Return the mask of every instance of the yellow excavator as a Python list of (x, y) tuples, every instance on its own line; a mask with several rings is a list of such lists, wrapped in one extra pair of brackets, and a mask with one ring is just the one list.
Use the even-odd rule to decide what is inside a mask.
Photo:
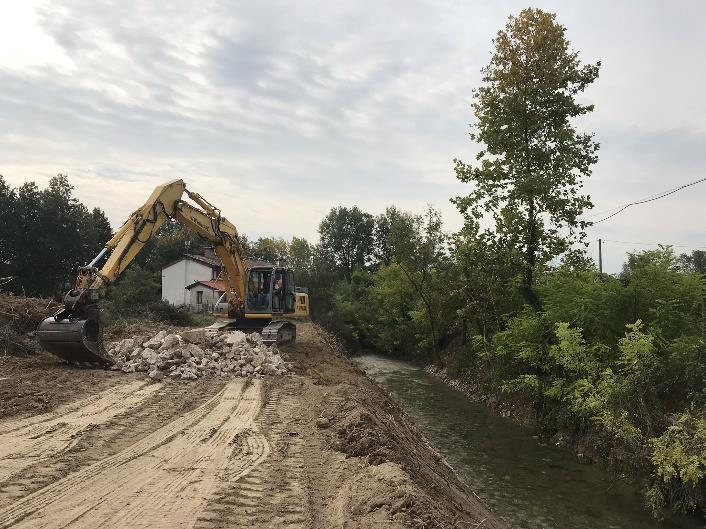
[[(261, 332), (265, 343), (292, 343), (296, 338), (296, 326), (283, 317), (306, 317), (309, 313), (308, 294), (295, 287), (293, 270), (287, 267), (271, 265), (248, 268), (236, 227), (221, 215), (221, 211), (199, 195), (187, 189), (183, 180), (173, 180), (157, 187), (144, 205), (134, 212), (89, 264), (80, 268), (74, 287), (65, 296), (63, 308), (40, 324), (36, 334), (42, 346), (48, 351), (70, 362), (82, 362), (108, 364), (112, 363), (102, 344), (102, 329), (98, 303), (106, 288), (114, 283), (133, 260), (149, 239), (170, 218), (193, 230), (211, 242), (223, 265), (221, 274), (226, 286), (225, 293), (229, 310), (221, 316), (223, 320), (206, 329), (212, 331), (235, 329)], [(107, 254), (107, 260), (99, 270), (96, 266)], [(195, 205), (181, 199), (185, 193)]]

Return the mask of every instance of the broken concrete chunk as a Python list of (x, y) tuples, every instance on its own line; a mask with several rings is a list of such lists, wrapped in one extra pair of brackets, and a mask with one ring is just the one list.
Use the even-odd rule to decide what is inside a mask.
[(120, 343), (120, 345), (119, 350), (121, 355), (126, 356), (130, 353), (135, 346), (135, 342), (133, 339), (129, 338), (124, 340)]
[(181, 337), (176, 334), (168, 334), (164, 339), (160, 348), (160, 351), (167, 350), (179, 345), (182, 343)]
[(190, 369), (183, 369), (181, 374), (181, 378), (183, 379), (192, 380), (199, 378), (197, 374), (194, 370)]
[(194, 329), (181, 332), (180, 335), (183, 341), (193, 344), (201, 344), (205, 343), (206, 338), (206, 334), (204, 329)]
[(247, 339), (247, 335), (241, 331), (234, 331), (227, 334), (223, 340), (225, 343), (233, 345), (242, 343)]

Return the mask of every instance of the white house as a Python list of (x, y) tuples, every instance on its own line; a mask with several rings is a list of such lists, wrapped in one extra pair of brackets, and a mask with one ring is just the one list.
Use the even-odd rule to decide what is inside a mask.
[(209, 281), (218, 279), (221, 268), (221, 261), (214, 255), (196, 255), (186, 254), (178, 260), (171, 263), (162, 268), (162, 298), (171, 304), (177, 306), (190, 305), (190, 292), (187, 287), (199, 281)]
[(226, 286), (224, 281), (220, 280), (208, 280), (210, 281), (199, 280), (185, 287), (189, 294), (189, 302), (190, 310), (197, 312), (211, 311), (225, 291)]
[[(197, 255), (187, 254), (162, 268), (162, 298), (171, 304), (177, 306), (189, 306), (190, 310), (197, 312), (211, 310), (225, 290), (225, 284), (219, 279), (222, 263), (212, 250), (206, 249), (203, 255)], [(246, 267), (271, 265), (263, 261), (246, 260)]]

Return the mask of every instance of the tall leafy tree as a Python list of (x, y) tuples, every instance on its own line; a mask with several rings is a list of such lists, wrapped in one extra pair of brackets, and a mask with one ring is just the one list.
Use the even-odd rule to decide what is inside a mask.
[(600, 63), (583, 65), (566, 37), (566, 28), (557, 22), (556, 15), (528, 7), (517, 16), (511, 16), (505, 28), (497, 34), (493, 56), (488, 66), (482, 69), (483, 85), (474, 92), (473, 110), (477, 119), (471, 138), (482, 146), (475, 165), (455, 160), (457, 177), (463, 182), (474, 183), (474, 190), (468, 195), (452, 200), (472, 224), (489, 215), (495, 220), (495, 231), (520, 250), (523, 268), (523, 293), (530, 304), (538, 308), (539, 302), (533, 290), (535, 270), (552, 259), (569, 251), (574, 243), (585, 238), (584, 228), (589, 224), (579, 218), (585, 209), (592, 207), (589, 197), (580, 193), (584, 177), (591, 175), (591, 167), (597, 160), (598, 145), (591, 134), (579, 132), (573, 124), (573, 119), (591, 112), (594, 105), (582, 105), (576, 97), (598, 77)]
[[(312, 251), (313, 251), (312, 246), (305, 238), (293, 237), (289, 245), (289, 264), (295, 271), (298, 278), (308, 278), (312, 265), (313, 256)], [(298, 283), (302, 282), (298, 279)]]
[(448, 301), (448, 297), (453, 279), (446, 277), (439, 281), (445, 267), (446, 247), (446, 237), (443, 228), (440, 212), (430, 206), (423, 216), (406, 213), (397, 214), (392, 220), (387, 238), (391, 251), (393, 261), (400, 269), (421, 303), (424, 323), (428, 326), (428, 345), (436, 361), (440, 361), (439, 350), (443, 329), (443, 307)]
[(260, 237), (255, 242), (250, 245), (250, 249), (248, 255), (252, 259), (264, 261), (277, 265), (281, 262), (287, 262), (289, 259), (289, 242), (283, 238), (273, 237)]
[(395, 205), (386, 208), (385, 212), (375, 217), (374, 234), (374, 246), (373, 257), (377, 266), (386, 266), (391, 264), (393, 258), (391, 245), (389, 239), (392, 226), (403, 214)]
[(66, 175), (60, 174), (50, 180), (47, 188), (40, 190), (34, 182), (25, 183), (17, 189), (11, 189), (0, 178), (0, 206), (4, 214), (13, 211), (3, 229), (7, 229), (7, 238), (3, 237), (0, 243), (0, 272), (15, 276), (14, 280), (6, 286), (9, 290), (30, 295), (59, 295), (72, 285), (78, 267), (89, 262), (111, 236), (111, 228), (105, 215), (98, 207), (90, 211), (73, 196), (73, 189)]
[(371, 214), (362, 211), (355, 205), (351, 208), (343, 207), (334, 207), (321, 222), (319, 228), (321, 246), (330, 252), (339, 273), (349, 281), (353, 271), (357, 268), (366, 268), (371, 262), (373, 251), (373, 241), (374, 219)]

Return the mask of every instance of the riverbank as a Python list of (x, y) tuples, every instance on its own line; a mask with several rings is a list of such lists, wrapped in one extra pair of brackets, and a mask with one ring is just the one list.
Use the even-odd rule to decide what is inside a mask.
[[(459, 391), (470, 401), (484, 406), (494, 414), (533, 432), (541, 442), (570, 454), (582, 465), (593, 465), (605, 471), (613, 481), (625, 484), (639, 493), (642, 509), (651, 515), (647, 487), (649, 475), (653, 471), (650, 460), (648, 446), (644, 446), (631, 449), (610, 438), (606, 432), (591, 426), (582, 429), (557, 427), (562, 422), (554, 417), (541, 417), (541, 411), (532, 407), (535, 403), (531, 397), (521, 392), (506, 393), (494, 388), (488, 379), (471, 370), (459, 370), (449, 374), (449, 369), (430, 364), (425, 366), (425, 371), (449, 387)], [(706, 518), (703, 504), (699, 504), (695, 513), (684, 518), (689, 527), (695, 523), (706, 527)], [(665, 511), (658, 518), (682, 519), (683, 515)], [(702, 497), (706, 497), (705, 490)]]
[(582, 463), (572, 453), (542, 439), (533, 428), (520, 425), (514, 420), (495, 413), (485, 404), (468, 399), (459, 391), (427, 372), (419, 365), (377, 355), (363, 355), (353, 358), (370, 377), (387, 390), (414, 422), (419, 425), (433, 446), (445, 456), (463, 481), (512, 526), (527, 529), (593, 529), (602, 528), (623, 529), (703, 529), (704, 521), (691, 517), (677, 517), (659, 523), (644, 509), (644, 502), (638, 491), (623, 480), (618, 480), (599, 466)]
[(191, 381), (171, 380), (154, 383), (137, 374), (72, 368), (47, 355), (0, 358), (3, 375), (0, 415), (0, 483), (0, 527), (63, 527), (108, 525), (115, 527), (188, 525), (204, 529), (248, 526), (365, 529), (382, 527), (507, 529), (507, 525), (494, 515), (460, 480), (438, 452), (431, 448), (417, 426), (384, 391), (343, 355), (338, 345), (312, 324), (299, 325), (298, 343), (281, 350), (294, 373), (285, 376), (248, 379), (206, 378)]

